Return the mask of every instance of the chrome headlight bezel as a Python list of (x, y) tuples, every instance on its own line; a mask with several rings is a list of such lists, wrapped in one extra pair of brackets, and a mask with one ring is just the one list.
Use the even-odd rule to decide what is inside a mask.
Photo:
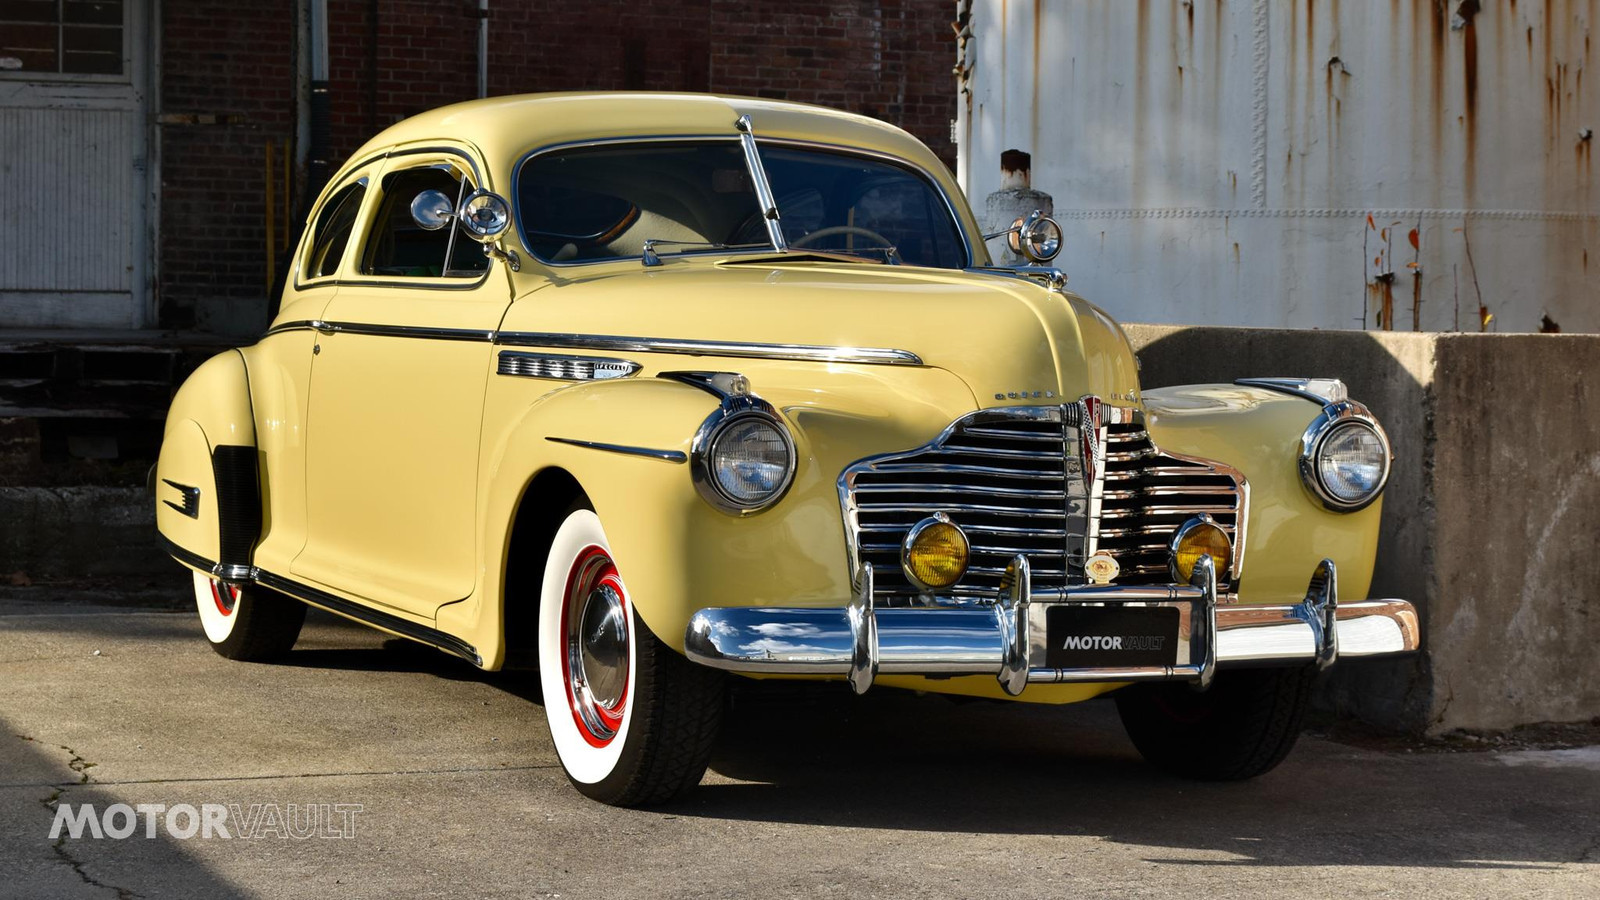
[[(725, 513), (739, 516), (755, 514), (773, 506), (786, 494), (793, 481), (797, 465), (797, 455), (794, 440), (785, 423), (768, 404), (752, 396), (732, 397), (704, 420), (692, 440), (690, 455), (692, 479), (697, 490), (710, 505)], [(752, 419), (758, 419), (773, 428), (783, 443), (787, 456), (787, 462), (782, 480), (775, 490), (756, 501), (744, 500), (732, 495), (717, 478), (714, 454), (719, 440), (732, 427)]]
[[(1326, 508), (1341, 512), (1356, 512), (1372, 504), (1383, 492), (1392, 468), (1393, 452), (1387, 434), (1370, 412), (1362, 404), (1346, 400), (1326, 405), (1302, 435), (1298, 464), (1302, 480), (1308, 489)], [(1382, 449), (1381, 460), (1382, 470), (1375, 486), (1356, 500), (1341, 498), (1328, 488), (1321, 476), (1321, 455), (1330, 437), (1342, 429), (1363, 428), (1376, 437)]]

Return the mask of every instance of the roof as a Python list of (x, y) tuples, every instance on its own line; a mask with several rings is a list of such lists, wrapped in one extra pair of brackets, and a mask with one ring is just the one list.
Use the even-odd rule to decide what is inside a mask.
[(386, 148), (416, 142), (450, 139), (475, 144), (492, 168), (508, 167), (529, 151), (546, 146), (594, 139), (678, 135), (734, 135), (736, 119), (749, 114), (756, 136), (850, 145), (905, 158), (941, 175), (947, 174), (937, 158), (917, 139), (897, 127), (864, 116), (802, 103), (754, 98), (687, 93), (617, 92), (571, 92), (503, 96), (465, 102), (430, 110), (397, 123), (370, 139), (351, 159), (364, 158)]

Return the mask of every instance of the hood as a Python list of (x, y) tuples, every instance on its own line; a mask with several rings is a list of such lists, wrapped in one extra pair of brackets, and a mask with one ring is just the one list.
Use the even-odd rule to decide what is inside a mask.
[(1072, 293), (1051, 292), (1035, 282), (999, 275), (919, 268), (808, 261), (716, 261), (679, 258), (648, 270), (636, 264), (587, 268), (580, 277), (556, 281), (521, 298), (507, 314), (503, 330), (700, 340), (880, 348), (911, 351), (928, 366), (949, 371), (968, 386), (980, 407), (1045, 404), (1094, 394), (1119, 405), (1135, 405), (1138, 395), (1136, 363), (1121, 329), (1102, 311)]

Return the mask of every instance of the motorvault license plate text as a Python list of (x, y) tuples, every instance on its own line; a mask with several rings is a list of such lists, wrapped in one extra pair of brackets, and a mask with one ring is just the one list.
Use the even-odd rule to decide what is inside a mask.
[(1047, 610), (1047, 648), (1045, 664), (1051, 668), (1075, 668), (1161, 666), (1175, 665), (1180, 612), (1176, 607), (1092, 607), (1058, 606)]

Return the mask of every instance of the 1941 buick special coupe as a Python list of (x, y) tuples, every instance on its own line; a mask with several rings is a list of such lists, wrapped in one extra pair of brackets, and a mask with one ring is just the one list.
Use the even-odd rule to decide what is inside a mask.
[[(698, 95), (582, 94), (494, 98), (433, 110), (381, 132), (335, 174), (314, 207), (275, 321), (257, 344), (211, 358), (174, 397), (156, 476), (158, 525), (172, 556), (192, 570), (204, 633), (223, 656), (258, 661), (289, 650), (310, 604), (462, 657), (483, 669), (537, 667), (552, 739), (571, 781), (588, 796), (616, 805), (660, 802), (699, 782), (718, 726), (727, 675), (816, 678), (1021, 701), (1068, 704), (1113, 691), (1132, 740), (1149, 761), (1195, 778), (1238, 779), (1271, 769), (1293, 746), (1314, 673), (1341, 658), (1414, 651), (1419, 627), (1410, 603), (1366, 599), (1391, 451), (1383, 429), (1335, 380), (1275, 378), (1144, 391), (1122, 329), (1048, 266), (1061, 234), (1041, 216), (986, 238), (946, 168), (909, 134), (868, 118), (797, 104)], [(985, 241), (1007, 239), (1035, 265), (995, 267)]]

